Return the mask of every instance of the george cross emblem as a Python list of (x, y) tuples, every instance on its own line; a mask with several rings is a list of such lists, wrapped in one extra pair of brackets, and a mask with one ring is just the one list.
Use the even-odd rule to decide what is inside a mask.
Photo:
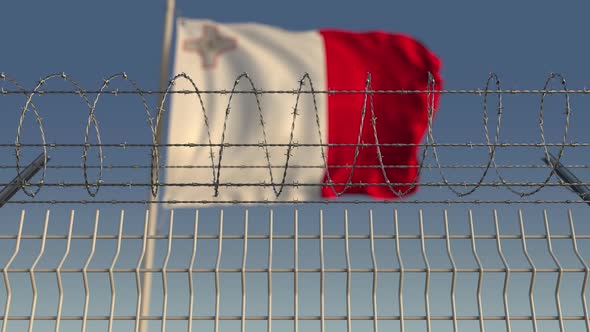
[(209, 25), (203, 25), (203, 34), (201, 38), (190, 40), (184, 40), (184, 51), (196, 51), (201, 56), (203, 68), (208, 69), (214, 68), (217, 62), (217, 58), (223, 53), (233, 50), (237, 47), (237, 41), (233, 38), (223, 36), (215, 26)]

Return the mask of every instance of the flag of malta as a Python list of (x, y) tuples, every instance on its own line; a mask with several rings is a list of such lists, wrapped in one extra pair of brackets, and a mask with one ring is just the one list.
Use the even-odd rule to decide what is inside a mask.
[(376, 31), (359, 33), (338, 30), (290, 31), (259, 24), (221, 24), (208, 20), (178, 19), (174, 71), (187, 74), (175, 79), (173, 90), (193, 93), (173, 93), (170, 105), (165, 178), (167, 185), (163, 199), (167, 201), (314, 201), (337, 197), (343, 194), (365, 194), (378, 199), (393, 199), (413, 193), (417, 188), (418, 179), (417, 160), (418, 147), (428, 126), (429, 108), (436, 109), (438, 93), (366, 93), (367, 90), (428, 90), (441, 85), (439, 59), (419, 42), (409, 36)]

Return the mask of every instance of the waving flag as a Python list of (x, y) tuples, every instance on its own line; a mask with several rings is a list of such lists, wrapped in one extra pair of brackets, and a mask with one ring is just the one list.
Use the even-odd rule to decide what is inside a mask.
[[(164, 192), (164, 200), (185, 201), (205, 201), (313, 200), (336, 197), (343, 193), (366, 194), (379, 199), (394, 199), (401, 193), (413, 193), (417, 186), (417, 146), (410, 146), (421, 142), (428, 124), (429, 97), (436, 108), (438, 94), (416, 93), (383, 93), (367, 94), (365, 90), (428, 90), (429, 72), (439, 88), (441, 84), (439, 74), (440, 60), (419, 42), (405, 35), (376, 32), (357, 33), (337, 30), (327, 30), (296, 32), (258, 24), (221, 24), (207, 20), (180, 19), (177, 24), (176, 50), (174, 71), (187, 74), (175, 80), (173, 90), (198, 93), (173, 93), (169, 117), (166, 181), (169, 185)], [(348, 90), (348, 93), (326, 93), (327, 90)], [(366, 82), (370, 72), (370, 87)]]

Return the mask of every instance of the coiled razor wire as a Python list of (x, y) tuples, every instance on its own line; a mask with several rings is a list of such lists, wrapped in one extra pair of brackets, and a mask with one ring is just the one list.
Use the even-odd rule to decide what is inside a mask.
[[(73, 183), (45, 183), (47, 168), (67, 168), (67, 165), (44, 166), (39, 182), (33, 183), (21, 181), (20, 187), (29, 197), (35, 197), (43, 186), (84, 186), (91, 197), (95, 197), (101, 186), (149, 186), (154, 197), (161, 186), (212, 186), (212, 197), (217, 197), (221, 187), (241, 185), (234, 183), (221, 183), (221, 170), (228, 168), (268, 168), (269, 181), (241, 184), (248, 186), (271, 186), (275, 195), (279, 199), (284, 188), (291, 186), (328, 186), (338, 198), (351, 188), (369, 184), (353, 183), (354, 172), (357, 168), (372, 167), (380, 169), (384, 179), (383, 183), (371, 184), (385, 186), (398, 197), (405, 197), (416, 185), (424, 167), (437, 167), (443, 183), (421, 183), (422, 186), (432, 186), (447, 187), (459, 198), (473, 194), (479, 187), (500, 186), (523, 198), (534, 195), (550, 184), (550, 179), (555, 173), (555, 167), (541, 166), (549, 168), (549, 173), (543, 181), (536, 183), (515, 183), (507, 180), (500, 170), (512, 165), (498, 165), (495, 159), (497, 148), (527, 146), (543, 148), (545, 155), (549, 160), (548, 147), (558, 147), (556, 160), (560, 161), (567, 146), (590, 146), (590, 143), (572, 143), (567, 141), (571, 117), (570, 94), (590, 94), (590, 90), (569, 90), (564, 77), (557, 73), (549, 74), (542, 90), (502, 90), (499, 77), (493, 73), (489, 74), (484, 90), (440, 90), (429, 72), (426, 90), (373, 90), (371, 74), (367, 73), (364, 90), (315, 90), (312, 79), (308, 74), (303, 74), (295, 90), (259, 90), (246, 72), (238, 76), (231, 90), (201, 91), (191, 77), (183, 73), (174, 76), (165, 91), (143, 90), (125, 73), (116, 74), (105, 79), (98, 90), (85, 90), (74, 80), (64, 73), (48, 75), (40, 80), (32, 90), (26, 90), (22, 84), (1, 72), (0, 80), (7, 82), (16, 89), (9, 90), (2, 88), (0, 95), (24, 95), (26, 99), (20, 115), (15, 144), (0, 144), (15, 148), (16, 173), (21, 171), (21, 148), (26, 147), (41, 147), (46, 162), (49, 147), (82, 147), (82, 158), (83, 184)], [(377, 131), (377, 121), (373, 100), (374, 94), (426, 94), (428, 118), (426, 144), (380, 143)], [(483, 122), (485, 143), (457, 143), (453, 144), (437, 143), (433, 130), (434, 99), (436, 94), (474, 94), (483, 96)], [(150, 127), (151, 144), (102, 143), (96, 112), (99, 98), (105, 94), (130, 94), (139, 96)], [(42, 119), (33, 98), (47, 94), (72, 94), (81, 96), (89, 110), (82, 144), (70, 143), (47, 143)], [(356, 144), (328, 144), (323, 142), (316, 96), (320, 94), (363, 94), (363, 104), (359, 105), (361, 116)], [(207, 143), (162, 144), (157, 141), (159, 125), (163, 118), (167, 97), (172, 94), (196, 94), (207, 135)], [(539, 123), (541, 143), (500, 143), (503, 109), (503, 94), (540, 94)], [(150, 166), (138, 165), (133, 167), (150, 168), (150, 183), (103, 183), (103, 168), (127, 167), (120, 165), (104, 165), (103, 147), (150, 147)], [(238, 94), (252, 94), (256, 103), (263, 140), (256, 144), (234, 144), (225, 142), (226, 129), (231, 110), (232, 98)], [(443, 170), (454, 166), (441, 164), (438, 148), (447, 146), (458, 147), (487, 147), (489, 160), (478, 167), (484, 169), (476, 182), (452, 183)], [(288, 144), (276, 144), (268, 140), (260, 98), (263, 94), (291, 94), (295, 99), (291, 121), (289, 140)], [(381, 148), (389, 146), (419, 146), (422, 150), (417, 166), (400, 166), (398, 167), (417, 167), (416, 177), (408, 183), (394, 183), (389, 180), (386, 169), (399, 166), (384, 165)], [(561, 143), (547, 143), (545, 136), (544, 116), (546, 95), (560, 94), (564, 96), (565, 121)], [(300, 144), (294, 140), (294, 133), (299, 113), (298, 106), (302, 94), (311, 94), (319, 139), (317, 144)], [(160, 147), (209, 147), (211, 165), (180, 166), (176, 165), (162, 165)], [(220, 143), (213, 144), (206, 110), (202, 98), (203, 94), (229, 95)], [(328, 166), (324, 148), (330, 146), (355, 146), (352, 164), (335, 166), (350, 168), (348, 179), (345, 183), (334, 183), (329, 172), (334, 166)], [(176, 167), (211, 167), (211, 183), (162, 183), (159, 177), (160, 169)], [(223, 156), (226, 148), (239, 146), (264, 148), (266, 165), (223, 165)], [(288, 168), (319, 167), (325, 170), (326, 184), (286, 183)], [(293, 149), (300, 147), (320, 147), (323, 165), (289, 165)], [(28, 111), (32, 111), (39, 129), (42, 144), (21, 144), (24, 119)], [(361, 148), (376, 146), (377, 165), (356, 165)], [(491, 94), (497, 97), (495, 130), (491, 139), (489, 124), (488, 98)], [(271, 162), (269, 147), (286, 147), (284, 164), (274, 166)], [(361, 141), (366, 113), (369, 113), (375, 144), (368, 144)], [(72, 86), (73, 90), (43, 90), (49, 82), (61, 80)], [(163, 94), (162, 103), (152, 112), (145, 97), (152, 94)], [(88, 165), (88, 152), (93, 146), (97, 148), (99, 165)], [(116, 80), (130, 84), (131, 90), (109, 89), (109, 85)], [(178, 80), (187, 80), (193, 90), (172, 90)], [(484, 182), (492, 167), (501, 182)], [(89, 168), (99, 169), (96, 180), (91, 182), (88, 173)], [(284, 168), (280, 180), (274, 178), (272, 168)], [(251, 90), (236, 90), (241, 80), (246, 81)], [(424, 164), (431, 147), (434, 164)], [(91, 126), (97, 137), (97, 144), (90, 144)], [(550, 84), (557, 80), (562, 89), (550, 90)], [(515, 190), (515, 186), (533, 187), (527, 191)], [(405, 191), (395, 190), (396, 185), (408, 186)], [(468, 189), (464, 191), (456, 190), (457, 185)], [(337, 185), (344, 186), (341, 191), (336, 190)]]

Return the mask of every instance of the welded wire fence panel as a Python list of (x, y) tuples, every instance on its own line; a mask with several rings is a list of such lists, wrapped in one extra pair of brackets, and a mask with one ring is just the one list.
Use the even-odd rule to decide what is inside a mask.
[[(467, 330), (584, 330), (588, 328), (587, 288), (589, 275), (590, 231), (586, 218), (579, 218), (570, 211), (555, 214), (545, 211), (526, 218), (520, 210), (500, 216), (495, 210), (488, 214), (441, 210), (439, 214), (410, 213), (384, 209), (358, 212), (320, 210), (301, 213), (297, 210), (237, 211), (199, 214), (196, 210), (177, 215), (170, 213), (161, 233), (153, 236), (147, 235), (147, 220), (130, 220), (122, 210), (118, 219), (104, 219), (97, 210), (88, 231), (76, 232), (81, 222), (72, 210), (70, 217), (56, 222), (48, 211), (37, 231), (31, 232), (27, 226), (35, 223), (24, 212), (1, 237), (4, 286), (0, 317), (3, 330), (132, 330), (139, 327), (140, 320), (148, 320), (153, 328), (175, 330), (305, 330), (316, 331), (365, 330), (403, 331), (430, 330), (440, 331)], [(154, 278), (152, 307), (148, 315), (141, 315), (141, 273), (151, 273)], [(157, 261), (151, 269), (141, 268), (148, 239), (157, 241)]]
[[(589, 197), (571, 192), (572, 186), (590, 186), (589, 139), (586, 123), (590, 121), (588, 90), (569, 88), (561, 75), (552, 73), (538, 89), (504, 89), (493, 73), (481, 88), (436, 90), (434, 81), (426, 91), (372, 90), (369, 76), (364, 91), (308, 90), (300, 87), (284, 91), (255, 90), (239, 84), (225, 91), (175, 91), (173, 82), (189, 78), (179, 74), (165, 91), (143, 89), (124, 73), (109, 77), (95, 90), (87, 90), (66, 74), (51, 75), (28, 87), (1, 73), (0, 78), (0, 109), (3, 115), (0, 134), (0, 185), (5, 186), (39, 153), (47, 164), (34, 179), (19, 184), (21, 190), (0, 209), (0, 331), (138, 331), (149, 330), (230, 331), (590, 331), (587, 292), (590, 248)], [(265, 95), (282, 95), (290, 106), (298, 98), (311, 98), (320, 94), (361, 94), (368, 100), (377, 94), (440, 94), (440, 107), (433, 118), (431, 108), (424, 140), (418, 144), (418, 165), (389, 165), (378, 153), (376, 164), (289, 164), (289, 150), (310, 151), (331, 148), (353, 148), (355, 152), (409, 144), (363, 142), (361, 130), (356, 144), (250, 142), (220, 141), (210, 137), (202, 142), (172, 144), (156, 139), (165, 135), (167, 104), (157, 104), (157, 97), (171, 98), (174, 94), (235, 96), (250, 95), (261, 98), (257, 108), (263, 113)], [(280, 198), (258, 201), (218, 201), (213, 194), (227, 188), (262, 189), (343, 187), (352, 188), (369, 185), (350, 179), (345, 183), (295, 183), (273, 175), (300, 169), (333, 170), (418, 168), (420, 191), (392, 202), (355, 195), (299, 201)], [(177, 148), (211, 151), (212, 164), (180, 164), (167, 158), (167, 150)], [(162, 191), (186, 186), (211, 189), (211, 198), (183, 201), (163, 200)], [(213, 177), (170, 183), (162, 174), (171, 169), (211, 169)], [(552, 154), (580, 179), (570, 185), (556, 176), (556, 170), (542, 161)], [(233, 165), (221, 161), (221, 150), (225, 155), (250, 150), (256, 157), (251, 164)], [(379, 122), (369, 102), (358, 106), (370, 128)], [(148, 227), (150, 202), (161, 208), (156, 233)], [(240, 183), (228, 182), (218, 172), (238, 169), (245, 175)], [(248, 171), (269, 170), (269, 181), (251, 181)], [(285, 155), (285, 163), (272, 163), (264, 154)], [(413, 183), (395, 183), (386, 179), (371, 186), (391, 187)], [(220, 105), (222, 113), (230, 106)]]

